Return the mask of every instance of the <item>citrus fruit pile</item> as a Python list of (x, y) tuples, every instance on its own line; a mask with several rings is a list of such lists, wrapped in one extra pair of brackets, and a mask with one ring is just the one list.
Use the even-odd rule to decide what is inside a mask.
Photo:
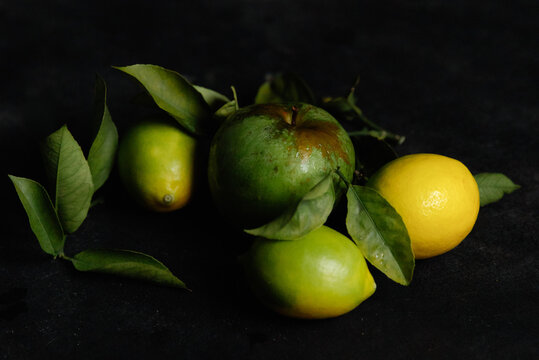
[[(189, 202), (195, 182), (207, 181), (215, 207), (233, 229), (243, 230), (252, 236), (252, 246), (241, 258), (247, 281), (261, 302), (281, 314), (301, 318), (321, 318), (336, 317), (352, 310), (374, 293), (376, 287), (367, 262), (398, 283), (408, 285), (411, 281), (416, 259), (424, 259), (443, 254), (456, 247), (472, 230), (479, 212), (480, 194), (477, 182), (466, 166), (457, 160), (437, 154), (414, 154), (398, 157), (391, 146), (401, 144), (405, 137), (386, 131), (365, 117), (357, 106), (353, 88), (347, 97), (325, 98), (319, 103), (303, 80), (287, 73), (270, 79), (260, 87), (253, 104), (240, 107), (235, 88), (233, 100), (210, 89), (191, 84), (178, 73), (152, 65), (134, 65), (118, 69), (134, 77), (142, 84), (158, 106), (178, 123), (145, 122), (135, 126), (120, 142), (118, 162), (121, 177), (127, 189), (141, 204), (154, 211), (172, 211), (183, 207)], [(207, 179), (196, 178), (195, 170), (198, 159), (194, 135), (210, 138)], [(326, 220), (339, 203), (347, 206), (346, 226), (350, 238), (327, 226)]]
[[(446, 253), (460, 244), (473, 229), (481, 206), (497, 201), (519, 187), (501, 173), (481, 173), (474, 176), (460, 161), (437, 154), (412, 154), (399, 157), (392, 147), (404, 142), (404, 136), (389, 132), (365, 116), (358, 106), (355, 92), (357, 81), (346, 96), (317, 99), (303, 80), (294, 74), (281, 74), (269, 78), (260, 86), (253, 103), (241, 106), (234, 86), (232, 99), (214, 90), (191, 83), (178, 73), (155, 65), (138, 64), (115, 68), (137, 79), (161, 114), (134, 124), (120, 137), (107, 106), (107, 88), (103, 78), (96, 77), (95, 117), (98, 129), (87, 156), (65, 125), (47, 137), (42, 148), (47, 175), (51, 184), (49, 189), (31, 179), (9, 175), (28, 217), (31, 228), (45, 253), (72, 263), (76, 270), (109, 273), (189, 289), (164, 264), (149, 255), (132, 250), (88, 249), (71, 256), (64, 254), (66, 237), (77, 230), (85, 219), (99, 189), (104, 184), (115, 164), (126, 192), (140, 205), (151, 211), (168, 212), (186, 208), (206, 181), (217, 212), (232, 229), (250, 234), (251, 246), (240, 258), (250, 287), (264, 305), (286, 316), (311, 319), (336, 317), (351, 311), (373, 294), (377, 288), (367, 263), (401, 285), (411, 284), (416, 259), (430, 258)], [(328, 220), (339, 206), (346, 206), (346, 235), (330, 228)]]

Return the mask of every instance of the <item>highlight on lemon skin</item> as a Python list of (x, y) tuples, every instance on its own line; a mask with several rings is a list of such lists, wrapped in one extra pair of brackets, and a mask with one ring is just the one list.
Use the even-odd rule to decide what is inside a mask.
[(375, 292), (376, 285), (368, 269), (365, 259), (355, 244), (345, 236), (325, 225), (298, 239), (286, 241), (257, 238), (248, 253), (242, 257), (247, 279), (252, 289), (261, 302), (271, 309), (285, 316), (307, 319), (319, 319), (336, 317), (351, 311)]
[(120, 178), (126, 189), (136, 202), (153, 211), (162, 212), (167, 212), (179, 209), (188, 204), (193, 195), (196, 172), (197, 150), (198, 146), (196, 140), (172, 122), (159, 119), (149, 119), (135, 125), (121, 138), (118, 153), (118, 167)]
[(378, 191), (396, 210), (401, 216), (409, 233), (413, 252), (417, 259), (428, 258), (443, 254), (451, 250), (461, 243), (471, 231), (476, 221), (480, 207), (478, 186), (473, 176), (466, 166), (459, 161), (442, 155), (432, 154), (413, 154), (398, 158), (382, 167), (369, 181), (367, 185)]

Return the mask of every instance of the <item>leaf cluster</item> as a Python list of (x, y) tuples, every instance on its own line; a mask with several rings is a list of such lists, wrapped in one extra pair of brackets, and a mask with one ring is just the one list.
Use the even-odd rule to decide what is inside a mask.
[[(353, 183), (349, 183), (338, 169), (334, 170), (346, 184), (348, 189), (346, 194), (347, 206), (346, 226), (348, 233), (370, 263), (392, 280), (406, 286), (411, 283), (415, 266), (415, 260), (408, 231), (400, 215), (382, 195), (365, 185), (368, 178), (386, 164), (399, 157), (393, 147), (403, 144), (405, 137), (389, 131), (367, 118), (359, 107), (355, 92), (359, 82), (358, 78), (347, 95), (340, 97), (325, 97), (319, 103), (304, 80), (293, 74), (279, 74), (268, 79), (259, 89), (255, 99), (255, 103), (286, 102), (307, 102), (320, 106), (333, 115), (338, 121), (355, 129), (348, 132), (353, 142), (356, 153), (356, 168)], [(329, 175), (325, 178), (300, 200), (272, 222), (256, 229), (250, 229), (245, 232), (266, 238), (281, 240), (293, 240), (323, 225), (333, 209), (335, 198), (333, 186)], [(519, 187), (504, 175), (496, 173), (481, 173), (476, 175), (481, 198), (481, 206), (500, 200), (503, 195), (510, 193)]]
[[(335, 168), (299, 200), (273, 221), (258, 228), (245, 230), (248, 234), (270, 239), (292, 241), (325, 224), (335, 205), (336, 198), (333, 179), (337, 177), (347, 185), (346, 199), (347, 203), (346, 227), (349, 235), (370, 263), (391, 279), (400, 284), (407, 285), (412, 281), (415, 262), (407, 229), (400, 215), (379, 193), (365, 185), (368, 178), (387, 163), (399, 157), (393, 147), (403, 143), (406, 137), (389, 131), (367, 118), (359, 107), (356, 92), (359, 78), (344, 96), (317, 98), (304, 80), (294, 73), (271, 75), (259, 88), (253, 103), (303, 102), (319, 106), (327, 111), (343, 124), (347, 124), (356, 152), (355, 177), (351, 183)], [(50, 181), (50, 193), (40, 184), (32, 180), (9, 175), (29, 218), (30, 225), (44, 252), (70, 260), (77, 270), (109, 273), (152, 281), (162, 284), (185, 288), (185, 284), (170, 272), (162, 263), (148, 255), (128, 250), (116, 250), (90, 249), (68, 258), (63, 252), (66, 235), (77, 230), (86, 217), (94, 194), (105, 182), (112, 168), (118, 141), (118, 135), (106, 104), (106, 84), (99, 76), (96, 82), (96, 118), (99, 128), (86, 159), (80, 147), (65, 126), (49, 136), (42, 147), (48, 177)], [(182, 75), (174, 71), (150, 64), (136, 64), (131, 66), (113, 67), (135, 79), (143, 86), (155, 105), (177, 121), (178, 125), (195, 136), (211, 138), (222, 122), (240, 108), (235, 88), (231, 87), (233, 95), (232, 99), (214, 90), (192, 84)], [(519, 187), (503, 174), (483, 173), (476, 175), (481, 197), (481, 206), (497, 201)]]
[[(280, 240), (293, 240), (325, 224), (334, 207), (335, 199), (332, 176), (338, 176), (347, 186), (346, 198), (347, 202), (346, 226), (348, 233), (368, 261), (391, 279), (403, 285), (408, 285), (412, 279), (415, 262), (408, 233), (401, 217), (391, 205), (377, 192), (359, 184), (383, 165), (398, 157), (392, 146), (402, 144), (405, 138), (386, 130), (366, 117), (358, 106), (355, 91), (358, 79), (347, 95), (340, 97), (326, 97), (318, 101), (304, 80), (293, 74), (279, 74), (269, 78), (259, 89), (254, 103), (289, 102), (307, 102), (323, 108), (343, 124), (347, 124), (349, 128), (354, 128), (349, 134), (356, 150), (356, 166), (354, 183), (349, 183), (339, 170), (335, 169), (328, 175), (296, 204), (275, 220), (257, 229), (246, 230), (248, 233), (266, 238)], [(357, 151), (366, 147), (370, 151)]]
[(106, 182), (112, 169), (118, 144), (118, 133), (106, 103), (106, 85), (103, 79), (97, 75), (95, 90), (95, 118), (98, 130), (86, 158), (81, 148), (65, 125), (47, 137), (41, 147), (41, 151), (49, 184), (49, 191), (41, 184), (31, 179), (9, 175), (21, 202), (27, 214), (31, 228), (37, 239), (42, 250), (47, 254), (70, 261), (76, 270), (108, 273), (146, 280), (177, 287), (186, 288), (185, 284), (175, 276), (159, 261), (148, 255), (128, 250), (90, 249), (78, 253), (72, 257), (66, 255), (64, 251), (67, 235), (76, 231), (86, 218), (92, 203), (92, 199), (97, 190)]

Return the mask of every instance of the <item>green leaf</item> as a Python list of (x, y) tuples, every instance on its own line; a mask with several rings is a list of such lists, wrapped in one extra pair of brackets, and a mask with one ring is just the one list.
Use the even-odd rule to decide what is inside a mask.
[(193, 85), (196, 90), (201, 94), (206, 102), (209, 106), (212, 111), (215, 111), (230, 101), (226, 96), (216, 91), (197, 85)]
[(335, 192), (333, 184), (332, 173), (330, 173), (308, 192), (299, 202), (273, 221), (256, 229), (244, 230), (249, 234), (270, 239), (285, 240), (292, 240), (300, 237), (321, 226), (325, 223), (333, 208), (335, 201)]
[(376, 191), (367, 187), (354, 185), (349, 187), (347, 192), (348, 206), (348, 211), (346, 219), (347, 230), (368, 261), (391, 279), (403, 285), (407, 285), (411, 282), (415, 265), (415, 261), (411, 246), (409, 235), (402, 219), (393, 207)]
[(95, 99), (94, 106), (96, 117), (95, 121), (99, 126), (98, 130), (90, 149), (88, 156), (88, 163), (92, 176), (94, 187), (94, 192), (98, 190), (105, 182), (108, 178), (113, 167), (116, 152), (118, 144), (118, 134), (117, 129), (111, 118), (106, 102), (107, 94), (106, 83), (101, 77), (97, 76), (95, 88)]
[(255, 100), (255, 104), (268, 103), (305, 102), (303, 103), (315, 104), (316, 100), (311, 90), (304, 80), (297, 75), (292, 73), (283, 73), (271, 78), (259, 87)]
[(214, 114), (214, 118), (215, 118), (221, 123), (232, 114), (236, 111), (237, 111), (237, 107), (236, 100), (231, 100), (219, 108)]
[(392, 133), (386, 130), (365, 116), (363, 112), (358, 106), (355, 91), (359, 83), (359, 76), (355, 82), (349, 93), (346, 97), (340, 97), (334, 98), (328, 97), (323, 99), (321, 106), (338, 120), (351, 122), (360, 125), (368, 127), (358, 132), (362, 135), (368, 135), (391, 143), (394, 145), (401, 145), (405, 140), (405, 136)]
[(120, 67), (113, 67), (134, 77), (144, 86), (159, 108), (165, 111), (173, 117), (187, 130), (197, 135), (201, 135), (208, 134), (214, 127), (211, 121), (212, 111), (201, 93), (183, 77), (179, 73), (154, 65), (135, 64), (130, 66)]
[(474, 176), (478, 186), (480, 195), (480, 206), (484, 206), (491, 203), (499, 201), (505, 194), (509, 194), (520, 188), (520, 185), (514, 184), (513, 181), (503, 174), (499, 173), (481, 173)]
[(360, 108), (356, 104), (357, 101), (355, 93), (356, 88), (359, 84), (360, 77), (357, 77), (354, 84), (350, 89), (349, 94), (345, 97), (335, 97), (337, 98), (328, 97), (324, 98), (321, 106), (331, 114), (338, 119), (348, 121), (350, 122), (359, 120), (363, 120), (364, 115)]
[(20, 200), (27, 214), (31, 229), (37, 238), (42, 250), (48, 254), (55, 256), (59, 254), (63, 251), (65, 240), (65, 236), (57, 214), (47, 192), (43, 186), (37, 182), (30, 179), (8, 175), (13, 183)]
[(350, 104), (348, 99), (343, 97), (339, 97), (335, 98), (328, 97), (323, 99), (321, 106), (323, 108), (331, 114), (337, 119), (346, 121), (351, 122), (357, 119), (357, 114), (354, 108)]
[(92, 175), (89, 166), (79, 145), (75, 140), (65, 125), (49, 136), (48, 136), (42, 147), (42, 151), (45, 162), (45, 168), (54, 190), (54, 205), (58, 213), (60, 221), (65, 232), (71, 233), (78, 229), (86, 217), (91, 201), (93, 193), (93, 188)]
[(129, 250), (90, 249), (81, 252), (75, 255), (71, 260), (75, 268), (80, 271), (87, 271), (111, 274), (148, 281), (167, 286), (178, 287), (187, 289), (186, 285), (179, 279), (164, 265), (161, 262), (150, 256), (142, 253)]

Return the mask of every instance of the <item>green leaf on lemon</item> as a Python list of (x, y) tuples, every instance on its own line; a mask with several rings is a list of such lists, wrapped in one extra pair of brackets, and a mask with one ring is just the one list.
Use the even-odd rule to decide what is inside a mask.
[(48, 194), (44, 187), (36, 181), (30, 179), (8, 175), (13, 183), (20, 200), (27, 214), (31, 229), (37, 238), (41, 248), (46, 253), (55, 256), (59, 254), (63, 251), (65, 240), (65, 236), (56, 211)]
[(362, 186), (350, 185), (347, 192), (348, 208), (346, 223), (348, 232), (369, 262), (391, 279), (402, 285), (409, 285), (412, 279), (415, 262), (408, 233), (401, 217), (391, 205), (375, 190)]
[(321, 226), (325, 223), (333, 208), (335, 200), (335, 192), (332, 177), (332, 172), (326, 176), (316, 185), (296, 204), (286, 211), (279, 217), (267, 224), (255, 229), (245, 230), (249, 234), (263, 237), (268, 239), (285, 240), (293, 240), (298, 238)]
[(311, 90), (304, 80), (294, 73), (283, 73), (275, 76), (263, 83), (259, 88), (255, 98), (255, 104), (268, 103), (304, 102), (302, 103), (314, 104), (316, 100)]
[(65, 124), (60, 129), (48, 136), (42, 146), (42, 151), (44, 159), (46, 172), (54, 190), (54, 205), (57, 211), (60, 221), (65, 232), (71, 233), (78, 229), (86, 217), (90, 206), (94, 188), (90, 168), (79, 145), (73, 137)]
[(147, 64), (136, 64), (134, 65), (114, 68), (132, 76), (138, 80), (148, 92), (159, 108), (165, 111), (170, 115), (177, 120), (179, 124), (192, 133), (198, 135), (208, 134), (214, 126), (211, 122), (212, 111), (201, 93), (182, 76), (176, 72), (159, 66)]
[(186, 284), (179, 279), (163, 264), (151, 256), (138, 252), (129, 250), (95, 249), (89, 249), (81, 252), (75, 255), (71, 260), (75, 268), (80, 271), (86, 271), (111, 274), (136, 279), (148, 281), (167, 286), (183, 288), (187, 289)]
[(521, 187), (516, 184), (506, 176), (500, 173), (481, 173), (474, 176), (478, 186), (480, 195), (480, 206), (482, 206), (499, 201), (505, 194), (509, 194)]
[(118, 134), (116, 126), (113, 122), (107, 106), (107, 90), (105, 81), (100, 76), (96, 76), (95, 93), (94, 105), (95, 113), (95, 124), (98, 124), (98, 130), (88, 154), (88, 163), (92, 176), (94, 187), (94, 192), (98, 190), (105, 182), (108, 178), (112, 169), (118, 144)]

